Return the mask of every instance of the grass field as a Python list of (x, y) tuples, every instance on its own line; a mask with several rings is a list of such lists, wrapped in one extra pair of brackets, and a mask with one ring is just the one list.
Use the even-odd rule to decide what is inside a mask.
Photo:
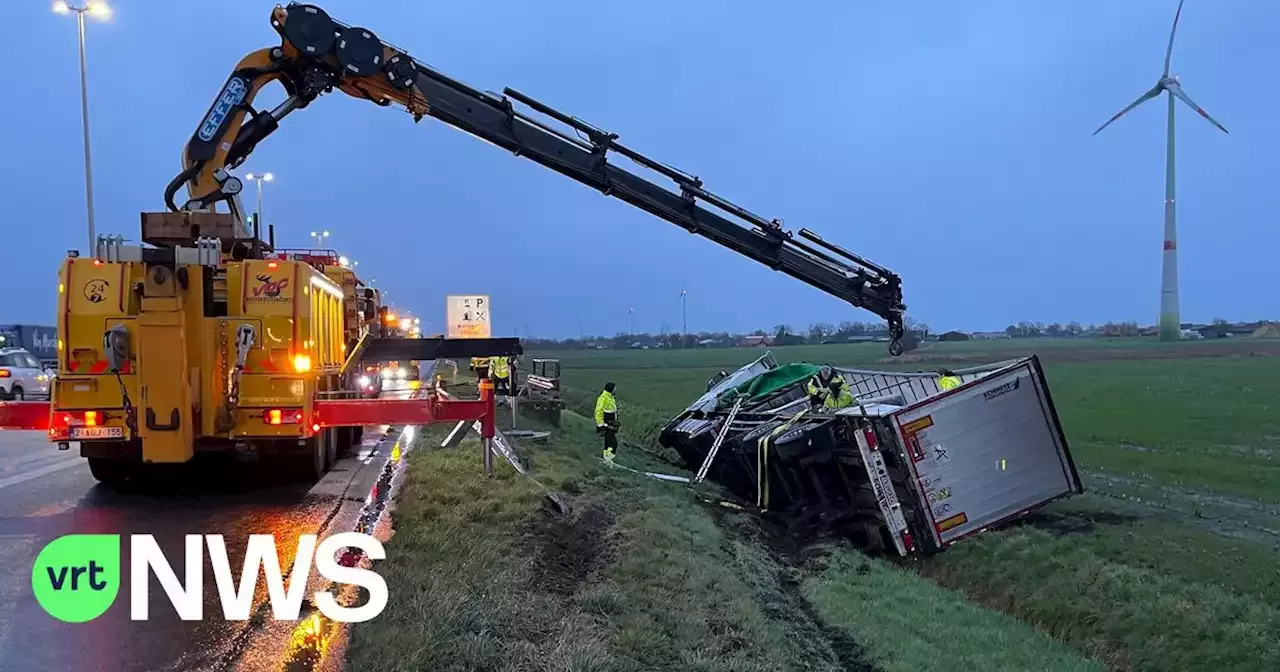
[[(993, 361), (1035, 352), (1043, 358), (1052, 391), (1089, 494), (1050, 507), (1030, 523), (965, 542), (914, 567), (915, 572), (982, 605), (1014, 616), (1082, 653), (1117, 669), (1280, 669), (1280, 573), (1275, 562), (1280, 533), (1280, 396), (1274, 392), (1280, 369), (1280, 343), (1242, 339), (1167, 345), (1138, 340), (1092, 341), (977, 342), (936, 345), (890, 367), (912, 369)], [(678, 352), (558, 352), (572, 403), (582, 413), (605, 380), (616, 381), (628, 440), (652, 445), (655, 429), (705, 389), (705, 381), (722, 368), (735, 368), (760, 354), (746, 349)], [(855, 641), (873, 641), (884, 627), (881, 613), (847, 606), (848, 600), (866, 601), (849, 571), (827, 568), (816, 583), (806, 583), (805, 595), (827, 626), (844, 627)], [(882, 344), (774, 348), (778, 360), (880, 366)]]
[[(805, 562), (773, 544), (757, 516), (705, 504), (683, 488), (602, 464), (592, 421), (568, 414), (554, 445), (526, 447), (536, 484), (502, 463), (491, 481), (480, 475), (480, 450), (474, 438), (451, 450), (436, 450), (443, 429), (425, 431), (408, 459), (409, 470), (393, 516), (395, 533), (379, 571), (393, 589), (387, 609), (378, 619), (354, 628), (348, 659), (349, 670), (567, 670), (775, 672), (781, 670), (1094, 670), (1101, 666), (1013, 617), (979, 606), (906, 570), (838, 548)], [(568, 515), (555, 514), (542, 497), (542, 486), (559, 492), (572, 508)], [(626, 461), (634, 467), (671, 470), (643, 454), (629, 454)]]
[[(1031, 344), (1044, 360), (1051, 388), (1089, 493), (1052, 505), (1013, 527), (964, 541), (939, 555), (907, 564), (868, 558), (835, 540), (797, 541), (771, 520), (718, 506), (684, 488), (601, 463), (589, 409), (605, 380), (617, 382), (626, 443), (620, 461), (636, 469), (682, 473), (636, 447), (654, 448), (656, 429), (701, 392), (714, 372), (746, 363), (761, 353), (747, 350), (530, 353), (561, 358), (570, 411), (551, 443), (524, 446), (536, 484), (501, 463), (492, 481), (481, 477), (479, 448), (473, 439), (452, 450), (433, 449), (441, 430), (423, 432), (393, 517), (396, 532), (380, 571), (394, 589), (384, 616), (353, 629), (350, 669), (531, 670), (1121, 670), (1280, 669), (1280, 573), (1275, 562), (1280, 526), (1279, 416), (1273, 386), (1280, 373), (1276, 342), (1194, 343), (1169, 347), (1147, 342), (1079, 343), (1045, 341)], [(994, 361), (1026, 353), (1008, 342), (951, 344), (913, 353), (917, 361), (882, 364), (882, 345), (776, 348), (777, 359), (913, 369)], [(560, 493), (573, 509), (565, 516), (547, 505), (543, 488)]]

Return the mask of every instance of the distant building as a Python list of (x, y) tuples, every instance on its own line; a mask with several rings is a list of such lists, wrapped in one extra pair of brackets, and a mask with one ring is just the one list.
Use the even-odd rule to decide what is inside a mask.
[(1203, 325), (1195, 325), (1191, 327), (1204, 338), (1208, 339), (1247, 336), (1251, 336), (1260, 328), (1266, 326), (1267, 322), (1252, 322), (1248, 323), (1238, 323)]
[(766, 335), (749, 335), (743, 337), (739, 343), (740, 347), (768, 347), (774, 345), (774, 339)]
[(970, 335), (964, 332), (954, 331), (948, 331), (938, 335), (937, 340), (940, 341), (966, 341), (970, 340)]
[(1250, 335), (1255, 338), (1280, 339), (1280, 323), (1269, 322), (1271, 323), (1264, 323), (1256, 328)]

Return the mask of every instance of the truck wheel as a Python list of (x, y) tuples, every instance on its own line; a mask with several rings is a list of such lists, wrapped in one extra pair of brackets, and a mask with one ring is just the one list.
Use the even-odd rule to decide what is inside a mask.
[(95, 457), (87, 458), (90, 471), (94, 478), (105, 485), (113, 485), (123, 483), (135, 474), (136, 465), (130, 461), (118, 459)]
[(327, 430), (306, 440), (306, 445), (303, 451), (292, 456), (292, 461), (295, 466), (295, 474), (298, 481), (312, 483), (322, 478), (326, 470), (327, 441), (326, 440)]
[(326, 466), (325, 467), (326, 471), (333, 468), (337, 463), (341, 449), (340, 444), (346, 433), (345, 428), (332, 428), (324, 431), (326, 448), (325, 453)]

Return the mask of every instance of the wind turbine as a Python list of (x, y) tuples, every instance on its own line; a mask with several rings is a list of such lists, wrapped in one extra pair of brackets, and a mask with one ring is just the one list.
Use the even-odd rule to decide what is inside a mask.
[(682, 290), (678, 298), (678, 299), (682, 304), (682, 323), (681, 346), (683, 349), (684, 345), (684, 337), (688, 334), (687, 323), (687, 290)]
[(1171, 31), (1161, 77), (1153, 87), (1097, 129), (1095, 135), (1112, 123), (1141, 104), (1156, 97), (1165, 92), (1169, 94), (1167, 104), (1167, 129), (1166, 172), (1161, 297), (1161, 304), (1159, 320), (1159, 338), (1163, 341), (1179, 340), (1181, 336), (1178, 283), (1175, 188), (1175, 99), (1183, 102), (1223, 132), (1228, 133), (1227, 129), (1193, 101), (1182, 89), (1178, 78), (1169, 74), (1174, 37), (1184, 0), (1180, 0)]

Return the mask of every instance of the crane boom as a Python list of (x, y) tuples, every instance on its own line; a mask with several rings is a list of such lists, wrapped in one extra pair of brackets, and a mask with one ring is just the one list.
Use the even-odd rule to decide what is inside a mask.
[[(285, 116), (335, 88), (383, 106), (399, 105), (419, 120), (427, 115), (614, 197), (875, 314), (888, 321), (891, 354), (900, 354), (904, 310), (900, 278), (890, 270), (828, 242), (804, 228), (793, 234), (783, 229), (780, 220), (763, 218), (705, 189), (701, 179), (653, 160), (617, 142), (619, 136), (559, 112), (509, 87), (503, 95), (479, 91), (443, 74), (374, 36), (370, 30), (338, 23), (315, 5), (293, 3), (272, 10), (272, 24), (282, 38), (281, 46), (258, 50), (241, 60), (183, 152), (184, 170), (169, 184), (164, 197), (169, 209), (178, 211), (173, 195), (185, 183), (191, 196), (181, 210), (213, 210), (218, 202), (228, 202), (233, 214), (240, 216), (237, 196), (243, 185), (227, 171), (238, 166)], [(269, 81), (280, 81), (289, 97), (270, 112), (252, 108), (254, 95)], [(665, 188), (609, 161), (611, 151), (674, 182), (676, 190)], [(517, 102), (544, 118), (516, 108)]]

